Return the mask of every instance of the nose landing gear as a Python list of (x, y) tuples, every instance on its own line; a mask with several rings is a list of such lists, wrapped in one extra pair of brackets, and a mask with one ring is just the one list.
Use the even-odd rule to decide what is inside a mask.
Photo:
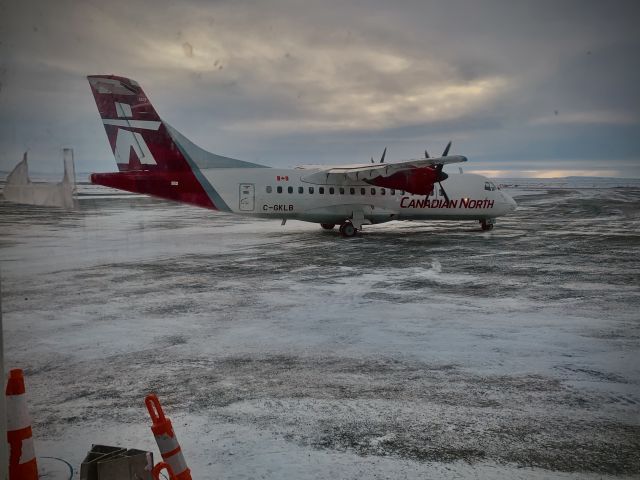
[(483, 231), (489, 231), (493, 229), (494, 225), (494, 220), (492, 219), (482, 219), (484, 220), (480, 220), (480, 224)]

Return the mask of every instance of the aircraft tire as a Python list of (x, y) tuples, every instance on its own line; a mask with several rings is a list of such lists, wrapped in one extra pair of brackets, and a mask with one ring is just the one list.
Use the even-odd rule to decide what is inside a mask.
[(321, 225), (322, 229), (326, 230), (330, 230), (334, 229), (335, 225), (336, 224), (329, 224), (323, 223), (319, 225)]
[(494, 226), (493, 223), (490, 223), (484, 220), (481, 220), (480, 222), (482, 230), (484, 231), (488, 231), (492, 230)]
[(355, 228), (351, 222), (345, 222), (340, 228), (340, 232), (343, 236), (348, 238), (353, 237), (357, 233), (357, 229)]

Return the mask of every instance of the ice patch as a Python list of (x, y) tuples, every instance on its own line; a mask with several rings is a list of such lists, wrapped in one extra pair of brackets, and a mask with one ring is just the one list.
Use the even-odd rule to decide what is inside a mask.
[(0, 248), (7, 365), (26, 369), (38, 454), (60, 456), (79, 464), (89, 445), (98, 441), (154, 448), (142, 399), (150, 390), (158, 391), (177, 430), (192, 470), (202, 478), (521, 478), (604, 478), (640, 472), (635, 444), (640, 383), (640, 290), (638, 286), (640, 238), (633, 210), (640, 206), (640, 191), (585, 191), (564, 189), (518, 198), (523, 208), (499, 220), (491, 235), (483, 236), (476, 223), (454, 222), (395, 223), (368, 227), (358, 241), (343, 241), (336, 232), (321, 232), (317, 225), (255, 221), (142, 198), (83, 200), (81, 212), (58, 213), (0, 203)]

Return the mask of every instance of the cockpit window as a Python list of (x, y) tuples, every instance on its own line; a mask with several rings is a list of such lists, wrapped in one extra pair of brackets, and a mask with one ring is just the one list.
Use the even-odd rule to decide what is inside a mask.
[(490, 183), (491, 182), (485, 182), (484, 190), (485, 188), (485, 190), (489, 191), (491, 190)]

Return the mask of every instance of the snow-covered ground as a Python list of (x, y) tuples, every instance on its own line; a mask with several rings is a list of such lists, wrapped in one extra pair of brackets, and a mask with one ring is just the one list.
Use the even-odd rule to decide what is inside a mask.
[(520, 180), (509, 184), (521, 208), (485, 233), (473, 222), (392, 223), (368, 228), (358, 238), (346, 239), (311, 224), (245, 219), (135, 196), (81, 196), (81, 211), (68, 212), (0, 203), (0, 265), (2, 277), (6, 367), (25, 369), (38, 456), (62, 457), (78, 467), (92, 443), (156, 450), (143, 400), (147, 392), (157, 392), (176, 430), (195, 479), (528, 478), (633, 478), (640, 468), (640, 188), (593, 188), (601, 186)]

